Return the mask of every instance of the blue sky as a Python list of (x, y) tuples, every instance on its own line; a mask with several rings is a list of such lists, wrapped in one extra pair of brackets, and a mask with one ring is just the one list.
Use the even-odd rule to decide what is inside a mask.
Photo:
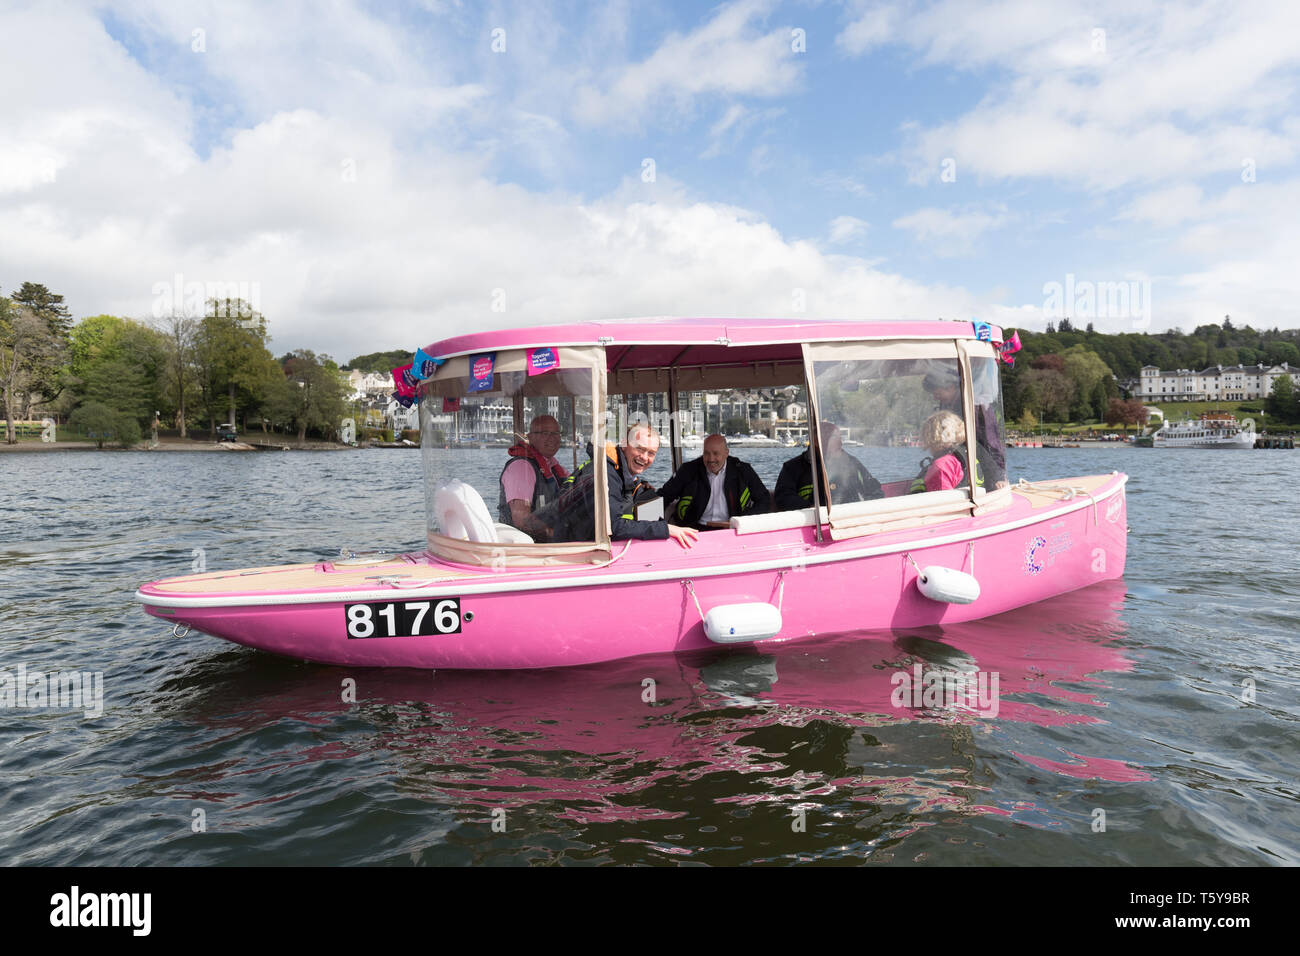
[(976, 2), (953, 3), (739, 2), (716, 4), (199, 3), (130, 0), (122, 3), (6, 4), (0, 24), (12, 52), (0, 66), (5, 88), (25, 90), (0, 105), (0, 228), (23, 239), (0, 252), (0, 286), (35, 280), (65, 294), (76, 316), (107, 312), (148, 319), (171, 306), (163, 288), (242, 282), (270, 321), (276, 351), (307, 346), (342, 359), (374, 349), (417, 345), (469, 329), (604, 317), (668, 314), (983, 318), (1022, 329), (1046, 326), (1050, 283), (1133, 289), (1133, 301), (1108, 313), (1079, 299), (1068, 312), (1109, 332), (1193, 326), (1232, 314), (1234, 323), (1296, 328), (1300, 226), (1298, 78), (1300, 5)]

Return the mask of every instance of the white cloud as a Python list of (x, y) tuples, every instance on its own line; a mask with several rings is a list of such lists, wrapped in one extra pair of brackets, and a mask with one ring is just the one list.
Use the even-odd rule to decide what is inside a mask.
[(1005, 207), (995, 206), (989, 211), (973, 208), (958, 212), (934, 207), (923, 208), (892, 221), (894, 227), (910, 232), (918, 242), (926, 245), (935, 254), (941, 256), (953, 256), (967, 254), (973, 247), (974, 240), (987, 231), (998, 228), (1008, 222), (1010, 217)]
[(833, 245), (848, 243), (864, 236), (868, 227), (868, 223), (856, 217), (846, 215), (842, 215), (833, 219), (829, 225), (827, 242)]
[(861, 199), (873, 198), (873, 193), (862, 183), (850, 176), (833, 173), (826, 173), (813, 178), (812, 183), (817, 186), (832, 191), (842, 191)]
[(1159, 227), (1174, 226), (1186, 221), (1201, 218), (1203, 192), (1199, 186), (1187, 184), (1174, 186), (1144, 194), (1128, 205), (1116, 218), (1148, 223)]
[(894, 6), (885, 4), (872, 4), (845, 27), (835, 38), (835, 45), (851, 55), (861, 55), (883, 44), (895, 34), (899, 12)]
[(766, 0), (742, 0), (723, 6), (714, 18), (686, 35), (672, 34), (645, 60), (619, 68), (578, 90), (576, 115), (587, 124), (629, 124), (638, 121), (651, 109), (662, 111), (662, 100), (671, 100), (677, 113), (688, 113), (697, 97), (708, 95), (772, 97), (793, 91), (799, 82), (802, 70), (792, 50), (789, 28), (763, 33), (751, 22), (765, 15), (772, 4)]
[(841, 33), (841, 48), (852, 50), (856, 23), (889, 21), (892, 29), (874, 31), (872, 45), (890, 41), (916, 49), (924, 62), (974, 72), (991, 80), (989, 92), (963, 116), (915, 129), (907, 154), (913, 180), (929, 182), (943, 157), (953, 156), (963, 172), (994, 179), (1037, 177), (1103, 190), (1238, 170), (1243, 156), (1278, 166), (1300, 158), (1293, 118), (1300, 50), (1293, 38), (1300, 30), (1300, 8), (1291, 2), (1260, 3), (1246, 17), (1230, 2), (1209, 2), (1191, 6), (1134, 7), (1122, 2), (1045, 4), (1016, 0), (975, 3), (952, 1), (925, 6), (910, 4), (875, 9)]
[[(140, 36), (157, 68), (197, 91), (249, 116), (260, 117), (291, 109), (310, 109), (331, 115), (363, 118), (393, 127), (426, 128), (446, 119), (446, 113), (466, 109), (484, 94), (481, 84), (455, 84), (447, 67), (453, 42), (440, 31), (425, 32), (415, 44), (402, 24), (383, 21), (384, 8), (343, 0), (322, 4), (266, 4), (256, 0), (184, 3), (173, 0), (126, 0), (113, 4), (113, 16)], [(195, 51), (194, 30), (202, 30), (202, 51)]]

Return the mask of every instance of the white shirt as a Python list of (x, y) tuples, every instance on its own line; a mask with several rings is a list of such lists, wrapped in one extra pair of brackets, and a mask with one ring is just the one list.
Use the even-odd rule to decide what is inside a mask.
[(710, 497), (708, 506), (700, 519), (701, 525), (713, 521), (725, 522), (729, 520), (729, 513), (725, 496), (724, 485), (726, 466), (725, 461), (723, 468), (715, 475), (706, 471), (709, 481)]

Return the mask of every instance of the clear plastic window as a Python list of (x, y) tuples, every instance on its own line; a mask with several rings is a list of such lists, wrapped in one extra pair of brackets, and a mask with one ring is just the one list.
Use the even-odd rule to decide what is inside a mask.
[[(857, 359), (814, 363), (823, 451), (829, 487), (818, 486), (818, 494), (828, 496), (832, 505), (892, 496), (968, 487), (968, 467), (960, 362), (953, 358)], [(977, 485), (990, 490), (1006, 477), (1000, 385), (995, 359), (972, 358), (971, 367), (976, 406)], [(811, 478), (805, 470), (797, 487), (780, 489), (777, 505), (786, 508), (797, 506), (789, 491), (797, 492), (807, 508), (812, 504)]]
[(426, 521), (430, 532), (461, 540), (517, 545), (546, 544), (575, 538), (558, 535), (560, 501), (575, 471), (587, 458), (588, 437), (594, 432), (591, 368), (558, 366), (539, 374), (528, 374), (522, 351), (494, 353), (495, 370), (478, 379), (485, 387), (477, 391), (471, 363), (463, 359), (423, 385), (420, 412), (426, 492)]
[(985, 489), (992, 490), (1009, 481), (1006, 466), (1005, 422), (1002, 398), (999, 360), (993, 357), (972, 357), (970, 359), (975, 407), (976, 449), (985, 478)]

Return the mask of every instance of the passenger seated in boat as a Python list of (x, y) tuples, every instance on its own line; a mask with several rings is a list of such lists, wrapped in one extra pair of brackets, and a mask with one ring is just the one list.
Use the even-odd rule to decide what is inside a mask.
[[(605, 443), (605, 460), (611, 521), (611, 540), (672, 538), (685, 548), (690, 548), (698, 539), (698, 532), (691, 528), (670, 525), (662, 518), (655, 521), (640, 521), (635, 518), (635, 507), (638, 502), (655, 496), (654, 488), (640, 477), (654, 462), (660, 443), (659, 433), (648, 425), (641, 424), (630, 427), (623, 446)], [(556, 541), (594, 541), (594, 500), (593, 461), (589, 460), (574, 475), (569, 488), (562, 495), (558, 505)]]
[[(839, 504), (885, 497), (880, 484), (857, 458), (843, 450), (839, 426), (829, 422), (821, 422), (819, 429), (822, 451), (830, 484), (830, 497), (819, 473), (818, 478), (819, 501), (823, 504), (829, 502)], [(797, 510), (813, 506), (812, 473), (812, 447), (783, 464), (775, 489), (775, 506), (778, 511)]]
[[(995, 488), (1007, 487), (1005, 456), (1000, 428), (994, 408), (987, 404), (978, 404), (978, 397), (975, 412), (977, 457), (985, 474), (989, 476)], [(921, 383), (941, 409), (961, 417), (962, 413), (962, 401), (959, 377), (956, 367), (949, 362), (932, 362)]]
[[(939, 411), (929, 417), (921, 426), (920, 439), (922, 445), (932, 457), (922, 462), (921, 471), (912, 483), (908, 493), (946, 490), (963, 486), (966, 480), (966, 429), (961, 418), (949, 411)], [(977, 457), (976, 466), (976, 485), (983, 488), (982, 470)]]
[(561, 432), (558, 421), (550, 415), (538, 415), (531, 421), (527, 437), (508, 450), (509, 460), (503, 468), (499, 478), (498, 520), (521, 530), (538, 542), (551, 540), (553, 533), (551, 521), (544, 517), (547, 505), (556, 502), (568, 474), (555, 457), (561, 445)]
[(666, 513), (671, 523), (703, 530), (728, 527), (730, 517), (746, 514), (763, 514), (772, 511), (771, 496), (752, 467), (740, 459), (730, 456), (726, 441), (721, 434), (711, 434), (704, 440), (702, 458), (685, 463), (661, 488)]

